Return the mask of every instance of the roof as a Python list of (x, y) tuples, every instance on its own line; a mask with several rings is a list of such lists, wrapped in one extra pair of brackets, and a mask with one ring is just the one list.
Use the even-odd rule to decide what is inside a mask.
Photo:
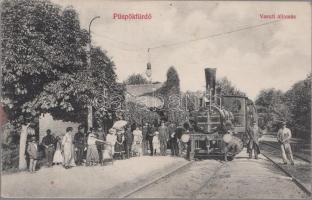
[(151, 95), (153, 92), (162, 87), (163, 84), (161, 83), (154, 83), (152, 84), (146, 84), (130, 85), (126, 85), (126, 90), (129, 95), (126, 95), (126, 101), (130, 102), (134, 102), (145, 106), (148, 107), (161, 107), (163, 106), (163, 102), (158, 98)]
[(152, 92), (157, 90), (158, 89), (162, 86), (162, 83), (157, 83), (153, 84), (146, 84), (130, 85), (126, 85), (126, 89), (127, 93), (128, 93), (133, 96), (139, 97), (140, 96), (144, 96), (145, 94), (152, 93)]

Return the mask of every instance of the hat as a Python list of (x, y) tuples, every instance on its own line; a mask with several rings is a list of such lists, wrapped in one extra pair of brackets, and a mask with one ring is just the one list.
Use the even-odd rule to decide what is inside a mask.
[(116, 130), (112, 128), (110, 130), (109, 128), (109, 133), (112, 134), (116, 134)]

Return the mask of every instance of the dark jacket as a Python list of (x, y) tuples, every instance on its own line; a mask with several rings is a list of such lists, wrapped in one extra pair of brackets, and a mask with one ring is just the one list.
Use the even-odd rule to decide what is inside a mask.
[(125, 132), (125, 143), (129, 145), (131, 145), (133, 142), (133, 134), (131, 130), (129, 129), (128, 128)]
[(85, 138), (84, 133), (78, 132), (74, 135), (74, 143), (75, 147), (79, 147), (81, 148), (85, 146), (86, 142), (86, 136)]

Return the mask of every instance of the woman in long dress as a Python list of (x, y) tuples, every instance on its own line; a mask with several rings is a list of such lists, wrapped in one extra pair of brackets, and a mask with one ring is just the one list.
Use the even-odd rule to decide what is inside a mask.
[(72, 127), (68, 127), (66, 130), (66, 134), (64, 136), (62, 140), (62, 146), (64, 158), (64, 162), (63, 162), (65, 169), (67, 169), (71, 167), (76, 166), (75, 162), (74, 161), (74, 148), (72, 136)]
[(132, 148), (134, 152), (135, 153), (139, 156), (143, 155), (142, 148), (142, 143), (143, 137), (142, 132), (139, 128), (137, 125), (136, 130), (133, 131), (133, 135), (134, 137), (133, 142), (133, 146)]
[(86, 160), (87, 166), (97, 165), (99, 162), (99, 156), (97, 146), (95, 142), (99, 140), (96, 138), (96, 136), (93, 131), (89, 133), (87, 142), (88, 144), (87, 155)]
[(56, 165), (62, 164), (64, 159), (61, 151), (61, 139), (58, 135), (56, 138), (56, 150), (54, 154), (53, 160), (53, 164), (58, 164)]
[(124, 145), (125, 138), (124, 135), (124, 131), (122, 130), (118, 130), (117, 132), (117, 136), (115, 146), (115, 155), (118, 156), (120, 157), (118, 158), (124, 159), (125, 150)]

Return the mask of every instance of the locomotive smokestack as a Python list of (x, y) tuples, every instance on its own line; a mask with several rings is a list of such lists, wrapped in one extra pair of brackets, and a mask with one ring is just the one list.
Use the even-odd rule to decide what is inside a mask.
[(211, 90), (211, 95), (214, 96), (215, 94), (216, 77), (216, 68), (205, 68), (205, 72), (206, 84), (206, 91), (209, 95), (210, 93), (209, 91)]

